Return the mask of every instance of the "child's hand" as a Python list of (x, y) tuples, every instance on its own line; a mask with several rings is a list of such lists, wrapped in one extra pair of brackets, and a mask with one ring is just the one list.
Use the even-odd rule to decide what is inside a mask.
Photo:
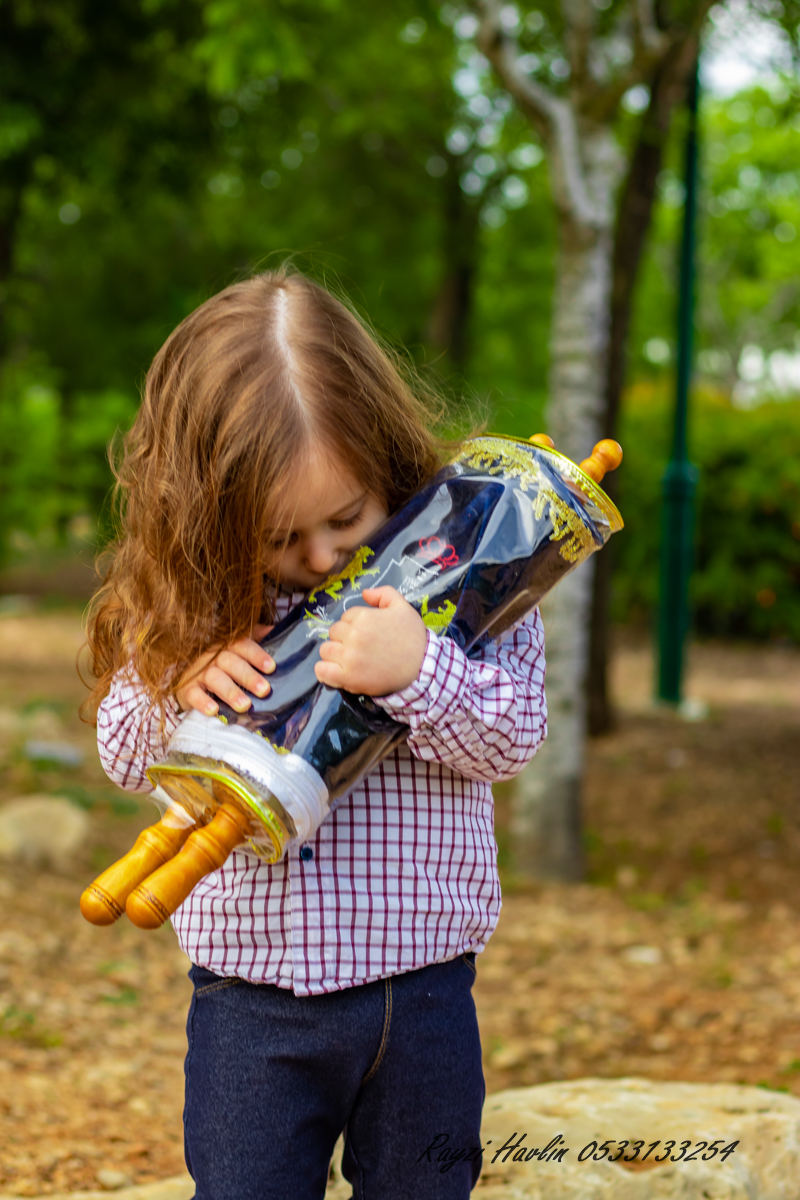
[(357, 694), (384, 696), (401, 690), (417, 679), (427, 649), (427, 630), (419, 614), (394, 588), (384, 586), (364, 590), (362, 594), (370, 608), (358, 607), (348, 609), (340, 620), (331, 626), (328, 640), (320, 645), (320, 660), (315, 667), (316, 676), (321, 683)]
[(207, 715), (216, 715), (219, 706), (209, 693), (214, 694), (238, 712), (245, 712), (252, 704), (240, 689), (244, 687), (262, 698), (270, 692), (270, 685), (259, 672), (272, 673), (276, 665), (254, 639), (263, 639), (274, 626), (258, 625), (253, 628), (253, 638), (243, 638), (224, 649), (209, 651), (200, 656), (183, 675), (174, 694), (183, 712), (193, 708)]

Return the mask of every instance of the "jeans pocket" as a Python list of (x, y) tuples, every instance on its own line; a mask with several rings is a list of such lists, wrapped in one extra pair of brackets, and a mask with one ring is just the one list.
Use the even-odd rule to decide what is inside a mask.
[(472, 973), (473, 977), (477, 977), (477, 970), (475, 961), (476, 957), (475, 952), (464, 952), (461, 957)]
[(194, 986), (194, 996), (199, 997), (209, 993), (240, 984), (242, 980), (237, 977), (228, 977), (220, 976), (206, 968), (192, 964), (189, 974)]

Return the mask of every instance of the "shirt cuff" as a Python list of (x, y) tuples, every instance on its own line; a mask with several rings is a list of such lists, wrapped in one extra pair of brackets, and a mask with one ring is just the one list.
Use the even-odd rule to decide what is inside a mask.
[(456, 656), (462, 653), (450, 639), (436, 636), (428, 630), (426, 650), (417, 679), (405, 688), (395, 693), (380, 697), (374, 697), (374, 702), (391, 716), (404, 723), (410, 723), (413, 718), (429, 714), (434, 709), (440, 710), (448, 708), (453, 697), (444, 694), (450, 690), (439, 681), (452, 681)]

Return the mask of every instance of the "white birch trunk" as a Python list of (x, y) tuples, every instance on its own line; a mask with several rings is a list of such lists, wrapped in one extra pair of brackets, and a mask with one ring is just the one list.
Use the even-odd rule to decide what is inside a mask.
[[(553, 197), (559, 216), (559, 251), (551, 338), (551, 387), (546, 426), (559, 451), (578, 461), (589, 455), (600, 434), (608, 348), (615, 198), (626, 162), (612, 130), (622, 96), (634, 85), (651, 84), (671, 54), (676, 70), (681, 58), (672, 52), (682, 45), (695, 58), (698, 32), (713, 0), (699, 0), (674, 21), (657, 15), (652, 0), (629, 0), (616, 6), (612, 40), (600, 24), (597, 0), (560, 0), (563, 33), (561, 49), (569, 64), (569, 83), (564, 87), (549, 86), (544, 73), (530, 71), (519, 40), (519, 13), (503, 0), (471, 0), (480, 17), (479, 46), (547, 149)], [(546, 641), (549, 730), (547, 742), (520, 778), (512, 811), (513, 854), (516, 873), (536, 878), (576, 879), (582, 875), (580, 796), (586, 732), (585, 699), (593, 561), (568, 576), (543, 607)]]
[[(567, 577), (542, 607), (546, 633), (548, 736), (544, 746), (518, 780), (512, 811), (512, 839), (515, 873), (533, 878), (575, 880), (583, 875), (580, 805), (586, 733), (585, 699), (593, 564), (591, 559)], [(546, 427), (558, 450), (577, 462), (588, 456), (600, 435), (608, 335), (613, 239), (613, 202), (620, 169), (618, 153), (610, 133), (583, 142), (580, 149), (595, 218), (591, 225), (575, 221), (574, 212), (562, 214), (552, 322), (550, 391)]]

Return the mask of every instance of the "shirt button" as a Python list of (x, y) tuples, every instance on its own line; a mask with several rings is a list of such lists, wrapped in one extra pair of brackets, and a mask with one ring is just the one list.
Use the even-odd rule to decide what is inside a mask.
[(312, 859), (314, 855), (313, 847), (307, 845), (301, 846), (300, 855), (301, 859), (307, 861)]

